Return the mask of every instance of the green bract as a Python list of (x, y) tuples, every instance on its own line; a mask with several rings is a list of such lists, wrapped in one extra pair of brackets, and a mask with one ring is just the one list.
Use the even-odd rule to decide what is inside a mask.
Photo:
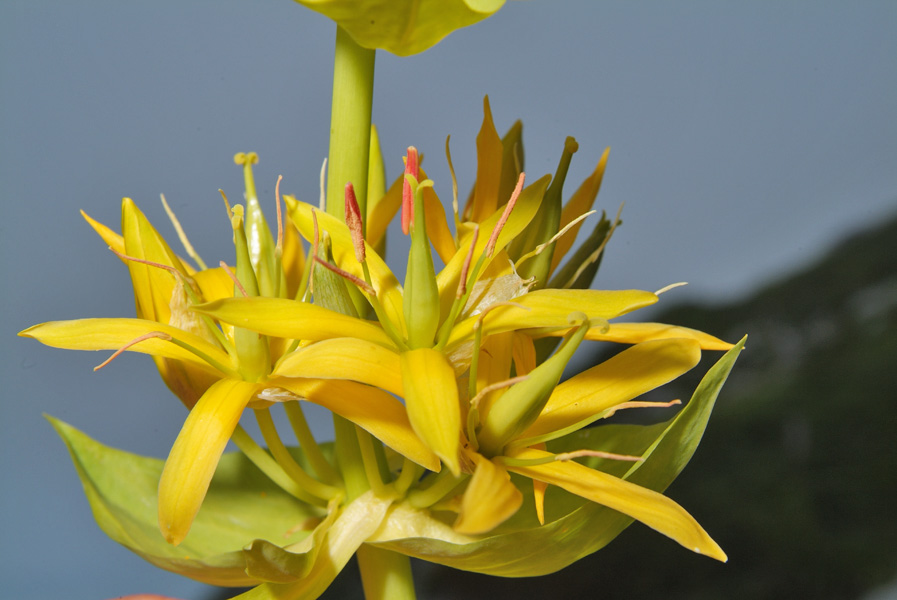
[(506, 0), (295, 0), (301, 4), (332, 19), (352, 37), (360, 46), (370, 49), (383, 49), (402, 57), (422, 52), (435, 45), (453, 31), (476, 23), (492, 15), (502, 7)]

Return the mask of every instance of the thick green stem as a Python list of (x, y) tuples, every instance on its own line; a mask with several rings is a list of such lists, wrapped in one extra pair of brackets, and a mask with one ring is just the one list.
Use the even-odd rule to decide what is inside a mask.
[[(334, 72), (326, 203), (326, 211), (344, 221), (344, 190), (347, 183), (353, 183), (361, 215), (367, 215), (366, 211), (375, 52), (361, 47), (341, 28), (337, 26)], [(370, 600), (413, 600), (415, 596), (409, 558), (389, 551), (362, 545), (357, 552), (366, 598)], [(338, 415), (334, 415), (335, 441), (337, 458), (350, 501), (370, 488), (355, 426)]]
[(362, 48), (341, 28), (337, 26), (334, 68), (327, 192), (326, 196), (327, 212), (344, 220), (344, 190), (346, 183), (351, 182), (354, 186), (361, 214), (366, 215), (366, 208), (374, 73), (375, 51)]
[(366, 544), (363, 544), (356, 552), (366, 600), (412, 600), (416, 598), (413, 583), (410, 560), (407, 556)]

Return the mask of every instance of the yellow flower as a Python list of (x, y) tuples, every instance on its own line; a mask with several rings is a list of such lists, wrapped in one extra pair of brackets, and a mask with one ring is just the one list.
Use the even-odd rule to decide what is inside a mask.
[[(108, 318), (43, 323), (19, 333), (54, 347), (88, 350), (126, 350), (152, 355), (166, 383), (191, 410), (167, 460), (159, 485), (159, 523), (165, 538), (176, 545), (185, 537), (205, 495), (219, 459), (245, 408), (263, 408), (283, 399), (269, 390), (284, 388), (294, 392), (289, 401), (299, 397), (321, 405), (350, 420), (411, 459), (434, 469), (438, 461), (413, 433), (402, 405), (386, 392), (349, 381), (301, 379), (278, 383), (271, 369), (288, 354), (293, 341), (281, 334), (266, 336), (242, 328), (222, 325), (192, 310), (193, 304), (219, 300), (237, 293), (257, 297), (260, 288), (286, 296), (291, 282), (301, 276), (302, 259), (294, 248), (284, 253), (279, 244), (277, 253), (257, 203), (249, 165), (255, 161), (254, 155), (237, 155), (246, 168), (248, 213), (244, 225), (243, 208), (236, 205), (231, 213), (237, 251), (236, 276), (225, 266), (197, 271), (180, 260), (129, 198), (122, 201), (123, 236), (118, 235), (88, 217), (89, 221), (129, 267), (135, 292), (138, 319)], [(357, 333), (355, 321), (310, 304), (301, 304), (313, 323), (294, 339), (318, 341)], [(303, 478), (300, 472), (287, 486), (304, 501), (319, 502), (343, 493), (338, 488)], [(283, 268), (278, 265), (283, 256), (291, 256)], [(324, 312), (330, 318), (314, 318)]]
[[(283, 378), (270, 381), (296, 393), (289, 382), (292, 377), (338, 378), (368, 384), (403, 397), (411, 427), (449, 469), (408, 492), (411, 505), (424, 508), (446, 500), (473, 473), (460, 504), (456, 531), (471, 534), (487, 533), (516, 512), (523, 498), (508, 476), (510, 471), (530, 478), (542, 485), (552, 484), (645, 522), (689, 548), (723, 560), (724, 553), (683, 509), (660, 494), (539, 449), (543, 443), (569, 434), (632, 404), (632, 399), (684, 373), (698, 362), (701, 348), (727, 349), (732, 346), (701, 332), (655, 324), (613, 326), (610, 320), (657, 301), (657, 294), (636, 290), (613, 291), (548, 288), (532, 291), (509, 261), (508, 249), (537, 216), (550, 191), (547, 176), (524, 189), (522, 173), (508, 202), (469, 226), (456, 242), (445, 238), (444, 215), (433, 215), (424, 195), (433, 183), (418, 180), (416, 151), (410, 147), (403, 182), (403, 227), (413, 235), (404, 287), (361, 234), (362, 226), (357, 216), (347, 217), (350, 226), (288, 197), (288, 214), (304, 237), (312, 242), (325, 234), (331, 245), (333, 264), (328, 266), (364, 295), (379, 323), (330, 311), (311, 314), (306, 303), (274, 298), (229, 298), (194, 307), (199, 312), (264, 335), (295, 337), (322, 323), (355, 322), (345, 328), (345, 335), (305, 346), (280, 363), (272, 375)], [(583, 338), (640, 344), (558, 386), (562, 371)], [(550, 358), (538, 365), (535, 337), (566, 336), (566, 343)], [(434, 270), (429, 250), (453, 244), (454, 251), (438, 274)], [(555, 243), (556, 231), (539, 243), (547, 247)], [(347, 214), (351, 214), (351, 186), (347, 188)], [(552, 272), (548, 262), (542, 276)], [(511, 379), (512, 368), (521, 380)]]

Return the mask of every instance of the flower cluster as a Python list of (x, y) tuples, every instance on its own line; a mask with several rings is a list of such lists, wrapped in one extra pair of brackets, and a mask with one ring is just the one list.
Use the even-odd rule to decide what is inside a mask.
[[(576, 142), (568, 137), (556, 173), (533, 181), (523, 173), (520, 123), (501, 138), (495, 129), (487, 100), (479, 137), (476, 182), (463, 211), (454, 192), (451, 224), (413, 146), (408, 148), (403, 175), (388, 189), (369, 189), (363, 215), (350, 182), (345, 189), (344, 220), (285, 195), (286, 220), (278, 196), (277, 234), (270, 231), (255, 191), (252, 153), (234, 157), (244, 171), (246, 205), (227, 206), (236, 250), (235, 264), (207, 268), (171, 216), (192, 262), (178, 256), (130, 199), (123, 200), (121, 235), (84, 215), (131, 273), (138, 318), (96, 319), (43, 323), (20, 333), (50, 346), (86, 350), (130, 351), (151, 354), (166, 385), (190, 410), (165, 464), (103, 447), (67, 425), (53, 421), (72, 451), (99, 522), (109, 535), (159, 566), (214, 584), (258, 586), (246, 598), (317, 597), (358, 549), (372, 546), (468, 570), (514, 577), (552, 572), (602, 547), (635, 519), (695, 551), (725, 561), (725, 553), (684, 509), (661, 493), (693, 454), (718, 392), (741, 349), (702, 332), (664, 324), (627, 322), (620, 317), (657, 302), (659, 292), (588, 290), (618, 218), (601, 217), (579, 251), (570, 251), (599, 191), (608, 153), (565, 204), (562, 191)], [(640, 402), (637, 398), (694, 368), (703, 351), (729, 351), (706, 376), (687, 405), (657, 425), (593, 425), (623, 409), (676, 405)], [(386, 227), (398, 212), (411, 245), (403, 283), (382, 259)], [(574, 352), (586, 341), (628, 345), (613, 357), (560, 382)], [(337, 444), (316, 442), (302, 413), (302, 402), (319, 404), (334, 413)], [(277, 404), (285, 408), (300, 447), (286, 447), (270, 413)], [(238, 424), (246, 412), (254, 414), (268, 448), (264, 449)], [(116, 469), (144, 474), (125, 484), (109, 482)], [(242, 452), (221, 457), (230, 439)], [(372, 165), (383, 161), (375, 144)], [(436, 272), (433, 252), (444, 266)]]

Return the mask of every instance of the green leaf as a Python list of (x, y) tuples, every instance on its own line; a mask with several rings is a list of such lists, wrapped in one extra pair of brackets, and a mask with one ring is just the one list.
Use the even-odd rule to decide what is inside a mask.
[[(297, 544), (311, 533), (303, 525), (316, 523), (326, 512), (322, 509), (306, 505), (284, 492), (263, 475), (241, 453), (230, 453), (223, 456), (204, 503), (187, 538), (177, 547), (167, 544), (160, 531), (157, 519), (157, 488), (164, 461), (128, 453), (102, 445), (68, 424), (48, 416), (49, 420), (67, 445), (97, 522), (108, 536), (157, 566), (213, 585), (234, 586), (256, 585), (260, 580), (245, 574), (250, 561), (257, 576), (266, 573), (259, 566), (259, 558), (250, 545), (248, 558), (242, 549), (255, 540), (268, 540), (273, 544)], [(269, 570), (282, 569), (282, 565), (274, 565)]]
[(419, 53), (431, 47), (453, 31), (475, 23), (490, 16), (501, 8), (506, 0), (295, 0), (301, 4), (332, 19), (350, 35), (360, 46), (371, 49), (383, 49), (401, 56)]
[[(401, 504), (393, 510), (383, 527), (370, 542), (401, 553), (460, 569), (508, 577), (529, 577), (555, 572), (607, 545), (632, 522), (632, 518), (550, 486), (545, 497), (546, 525), (538, 526), (533, 505), (531, 483), (527, 479), (512, 477), (513, 482), (524, 492), (526, 501), (518, 513), (488, 536), (477, 538), (459, 535), (451, 527), (453, 513), (435, 515)], [(631, 463), (593, 459), (583, 461), (589, 466), (623, 476), (635, 483), (661, 493), (672, 482), (692, 456), (703, 433), (717, 396), (744, 344), (744, 338), (728, 352), (708, 371), (689, 402), (671, 422), (650, 426), (628, 425), (612, 425), (589, 428), (548, 444), (549, 450), (558, 452), (589, 448), (618, 453), (644, 456), (645, 460), (636, 468)]]

